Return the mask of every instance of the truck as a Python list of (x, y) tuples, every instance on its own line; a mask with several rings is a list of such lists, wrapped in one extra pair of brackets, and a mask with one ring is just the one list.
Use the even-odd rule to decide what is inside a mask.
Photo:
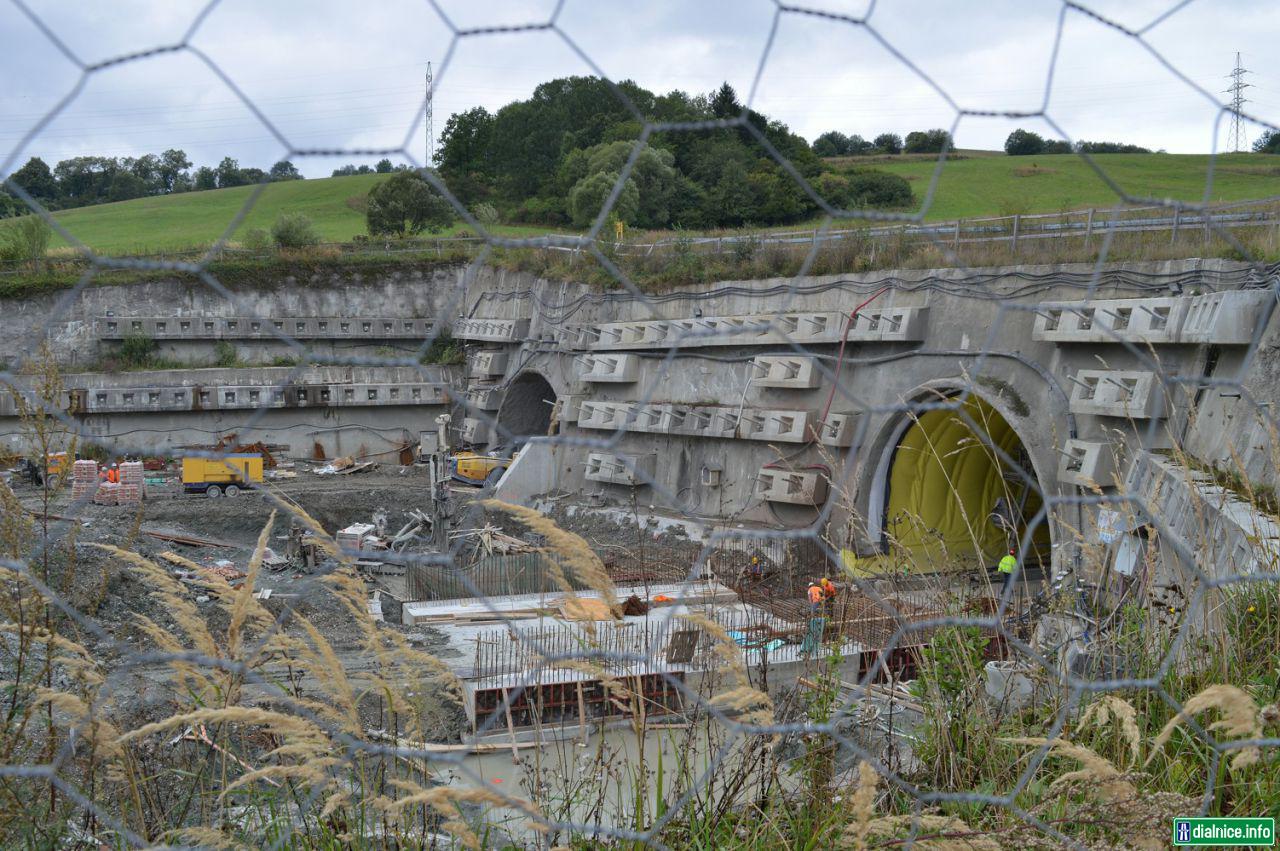
[(50, 488), (54, 488), (66, 471), (68, 460), (68, 454), (64, 452), (47, 453), (46, 462), (42, 467), (38, 462), (26, 458), (22, 459), (20, 464), (22, 476), (33, 485), (42, 485), (47, 477)]
[(228, 454), (220, 457), (205, 457), (183, 456), (182, 461), (182, 474), (183, 492), (190, 494), (202, 494), (211, 498), (236, 496), (243, 490), (252, 488), (263, 481), (264, 460), (261, 454)]

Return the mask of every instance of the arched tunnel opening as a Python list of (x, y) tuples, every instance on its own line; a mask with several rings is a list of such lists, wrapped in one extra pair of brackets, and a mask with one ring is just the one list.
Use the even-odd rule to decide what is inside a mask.
[(552, 386), (546, 378), (535, 372), (525, 372), (514, 379), (506, 391), (497, 416), (498, 432), (494, 440), (509, 449), (514, 449), (526, 442), (528, 438), (546, 435), (550, 428), (556, 395)]
[(989, 569), (1011, 548), (1018, 549), (1031, 523), (1036, 523), (1023, 564), (1029, 567), (1047, 566), (1052, 551), (1048, 523), (1035, 520), (1044, 502), (1029, 455), (1016, 431), (990, 403), (972, 393), (958, 409), (929, 410), (907, 418), (894, 432), (873, 482), (871, 516), (884, 545), (882, 554), (859, 561), (860, 567), (911, 573)]

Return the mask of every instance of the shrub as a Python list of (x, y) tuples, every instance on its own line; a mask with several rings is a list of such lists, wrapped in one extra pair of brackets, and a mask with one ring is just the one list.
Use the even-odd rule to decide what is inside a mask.
[(119, 352), (119, 360), (122, 367), (137, 369), (146, 367), (153, 362), (158, 346), (158, 342), (149, 336), (140, 333), (127, 335), (122, 342)]
[(487, 228), (495, 225), (499, 223), (499, 215), (497, 210), (493, 205), (486, 202), (481, 202), (476, 204), (473, 210), (473, 216), (479, 223)]
[(214, 359), (213, 366), (227, 368), (236, 366), (238, 362), (237, 352), (233, 344), (224, 340), (219, 340), (214, 347)]
[(848, 176), (848, 185), (845, 198), (845, 206), (850, 208), (863, 207), (873, 207), (880, 208), (909, 206), (915, 200), (909, 183), (902, 176), (880, 171), (868, 170), (853, 173)]
[(465, 354), (461, 342), (453, 338), (448, 331), (443, 331), (436, 336), (420, 359), (421, 364), (450, 365), (459, 365), (465, 362)]
[(265, 230), (261, 228), (251, 228), (243, 236), (242, 243), (246, 249), (257, 252), (265, 251), (271, 247), (273, 243), (271, 235)]
[(318, 244), (321, 240), (310, 218), (300, 213), (284, 213), (276, 220), (271, 229), (271, 238), (279, 248), (301, 248)]
[(35, 270), (42, 266), (52, 234), (52, 229), (44, 219), (36, 215), (26, 215), (17, 218), (0, 230), (0, 257), (11, 262), (28, 262)]

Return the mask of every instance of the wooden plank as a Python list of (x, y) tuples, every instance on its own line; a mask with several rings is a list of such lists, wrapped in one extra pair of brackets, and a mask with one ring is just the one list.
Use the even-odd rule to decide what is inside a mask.
[(200, 538), (172, 533), (167, 533), (155, 531), (142, 530), (142, 534), (161, 540), (191, 546), (215, 547), (220, 548), (232, 548), (236, 546), (230, 543), (211, 539)]

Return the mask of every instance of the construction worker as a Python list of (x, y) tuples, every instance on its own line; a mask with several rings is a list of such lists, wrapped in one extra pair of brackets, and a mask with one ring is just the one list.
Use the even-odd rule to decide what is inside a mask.
[(823, 577), (820, 581), (820, 587), (823, 593), (825, 600), (830, 601), (834, 600), (837, 594), (837, 587), (829, 578)]
[(815, 581), (810, 581), (807, 591), (807, 595), (811, 610), (815, 615), (820, 613), (825, 599), (825, 595), (821, 586)]
[(1004, 575), (1004, 588), (1007, 588), (1013, 581), (1014, 572), (1018, 565), (1015, 549), (1010, 549), (1007, 554), (999, 561), (997, 568), (998, 572)]
[(763, 569), (757, 556), (752, 556), (750, 562), (750, 567), (749, 572), (750, 576), (753, 580), (758, 581), (763, 578)]
[(816, 654), (819, 650), (824, 636), (826, 619), (823, 615), (823, 609), (825, 601), (825, 594), (819, 583), (815, 581), (811, 581), (808, 586), (807, 595), (811, 611), (807, 632), (801, 646), (801, 654), (806, 657)]

